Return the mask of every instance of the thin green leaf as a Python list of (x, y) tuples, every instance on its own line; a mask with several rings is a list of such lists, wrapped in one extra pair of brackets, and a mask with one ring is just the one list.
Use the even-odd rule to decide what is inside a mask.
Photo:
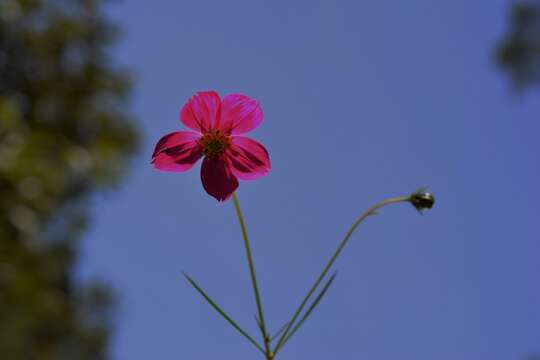
[(329, 279), (320, 292), (316, 298), (305, 313), (300, 320), (285, 337), (281, 344), (278, 348), (276, 348), (274, 352), (277, 353), (287, 342), (301, 326), (307, 319), (323, 297), (336, 277), (337, 273), (334, 273)]
[(265, 353), (262, 347), (245, 331), (234, 321), (205, 293), (195, 282), (192, 278), (185, 273), (183, 273), (184, 276), (189, 282), (203, 297), (218, 313), (242, 335), (256, 347), (260, 351), (264, 354)]
[(281, 328), (271, 337), (271, 341), (274, 341), (286, 328), (289, 324), (289, 322), (285, 322), (287, 323), (283, 324)]
[(264, 329), (262, 324), (259, 319), (257, 315), (254, 316), (257, 324), (263, 335), (264, 337)]

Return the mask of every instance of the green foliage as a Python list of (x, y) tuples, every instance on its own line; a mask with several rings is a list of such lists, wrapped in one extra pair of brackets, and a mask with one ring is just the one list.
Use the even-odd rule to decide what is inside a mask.
[(113, 300), (107, 288), (99, 284), (78, 285), (73, 278), (78, 238), (88, 222), (88, 198), (95, 192), (115, 187), (125, 170), (129, 155), (136, 149), (136, 133), (125, 109), (125, 100), (131, 86), (127, 75), (113, 66), (107, 56), (107, 47), (114, 39), (117, 30), (104, 19), (102, 0), (0, 0), (0, 354), (2, 359), (105, 359)]
[(193, 279), (185, 273), (183, 275), (194, 288), (214, 309), (234, 328), (260, 351), (264, 354), (265, 353), (262, 347), (244, 330), (228, 315), (211, 299)]
[(528, 86), (540, 84), (540, 1), (536, 0), (530, 0), (526, 1), (519, 1), (514, 4), (510, 12), (508, 33), (498, 46), (497, 51), (497, 62), (511, 77), (513, 84), (518, 88), (524, 88)]

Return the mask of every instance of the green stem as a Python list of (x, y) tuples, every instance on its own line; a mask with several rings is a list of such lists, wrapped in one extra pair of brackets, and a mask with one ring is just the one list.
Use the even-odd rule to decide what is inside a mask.
[(337, 258), (340, 254), (357, 227), (369, 216), (375, 214), (375, 211), (384, 206), (395, 203), (410, 201), (410, 196), (406, 196), (404, 197), (389, 198), (374, 205), (365, 211), (352, 225), (342, 240), (331, 258), (309, 291), (289, 322), (287, 327), (281, 336), (273, 352), (275, 355), (280, 350), (292, 327), (307, 303)]
[(265, 343), (266, 355), (267, 359), (270, 360), (274, 357), (270, 349), (270, 342), (264, 318), (262, 306), (256, 276), (252, 253), (248, 236), (243, 216), (241, 211), (236, 193), (233, 193), (232, 196), (237, 215), (240, 225), (244, 242), (247, 257), (251, 278), (254, 293), (257, 307), (259, 321), (264, 343)]

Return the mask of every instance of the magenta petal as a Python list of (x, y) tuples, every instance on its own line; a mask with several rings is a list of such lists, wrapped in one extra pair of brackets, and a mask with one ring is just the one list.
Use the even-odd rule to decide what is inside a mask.
[(232, 137), (232, 144), (227, 153), (232, 169), (233, 174), (243, 180), (253, 180), (261, 177), (267, 175), (271, 168), (271, 165), (268, 152), (262, 144), (252, 139), (239, 136)]
[(199, 92), (190, 98), (181, 110), (180, 117), (185, 126), (201, 133), (208, 132), (209, 130), (214, 129), (220, 114), (221, 99), (218, 93), (214, 91), (210, 91), (206, 92)]
[(211, 159), (204, 157), (201, 168), (201, 178), (203, 186), (207, 193), (215, 198), (219, 201), (223, 201), (228, 199), (236, 189), (238, 186), (238, 180), (231, 172), (230, 167), (225, 158), (220, 157)]
[(156, 145), (152, 158), (152, 162), (155, 168), (165, 171), (170, 171), (181, 172), (190, 169), (202, 155), (202, 150), (197, 141), (200, 135), (192, 132), (180, 131), (168, 134), (161, 138)]
[(238, 94), (231, 94), (224, 97), (221, 108), (221, 119), (218, 129), (228, 134), (242, 134), (250, 131), (256, 128), (263, 121), (263, 113), (261, 108), (257, 101), (246, 96)]

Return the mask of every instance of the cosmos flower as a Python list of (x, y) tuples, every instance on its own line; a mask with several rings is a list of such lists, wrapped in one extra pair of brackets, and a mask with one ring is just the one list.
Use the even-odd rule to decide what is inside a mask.
[(254, 129), (262, 122), (263, 116), (262, 109), (256, 101), (244, 95), (236, 94), (226, 95), (222, 100), (217, 92), (211, 91), (197, 93), (191, 97), (181, 110), (180, 119), (185, 126), (195, 131), (179, 131), (170, 133), (161, 138), (156, 145), (152, 158), (153, 166), (157, 169), (165, 171), (182, 172), (189, 170), (204, 155), (201, 168), (201, 179), (205, 191), (219, 201), (227, 200), (238, 187), (238, 178), (242, 180), (254, 180), (267, 174), (271, 168), (269, 154), (263, 145), (251, 138), (240, 136)]

